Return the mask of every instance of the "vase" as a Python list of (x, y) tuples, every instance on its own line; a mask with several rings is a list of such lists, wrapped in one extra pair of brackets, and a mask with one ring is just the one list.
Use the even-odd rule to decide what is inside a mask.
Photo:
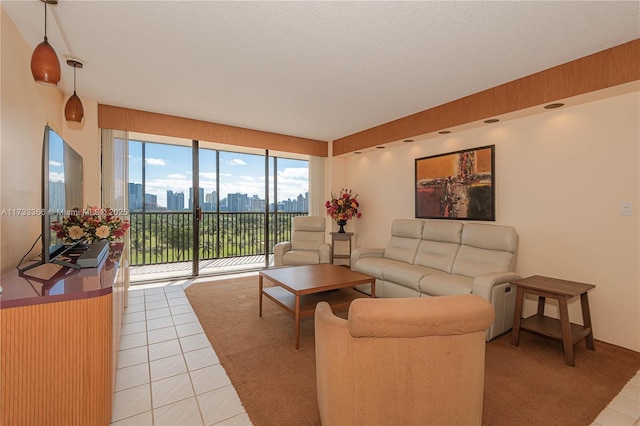
[(339, 227), (338, 233), (345, 233), (345, 231), (343, 227), (347, 224), (347, 221), (345, 220), (338, 220), (336, 223), (338, 224), (340, 228)]

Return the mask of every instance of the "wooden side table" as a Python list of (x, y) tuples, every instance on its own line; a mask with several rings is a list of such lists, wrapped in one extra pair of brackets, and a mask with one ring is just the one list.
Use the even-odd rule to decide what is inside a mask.
[[(352, 249), (352, 236), (355, 234), (351, 232), (338, 233), (340, 232), (331, 232), (331, 263), (333, 264), (335, 259), (348, 259), (348, 266), (350, 266), (350, 257)], [(340, 252), (342, 254), (335, 254), (335, 245), (337, 241), (345, 242), (348, 243), (348, 250), (346, 253)]]
[[(595, 350), (588, 299), (588, 291), (596, 287), (594, 285), (540, 276), (532, 276), (512, 283), (517, 286), (516, 303), (514, 314), (514, 322), (512, 332), (512, 344), (518, 347), (520, 331), (522, 329), (550, 337), (562, 341), (565, 363), (570, 366), (575, 367), (573, 345), (584, 338), (588, 349)], [(576, 296), (580, 296), (583, 320), (584, 325), (570, 323), (569, 318), (567, 302)], [(538, 304), (537, 313), (525, 319), (522, 319), (522, 310), (525, 293), (533, 294), (538, 296)], [(544, 311), (546, 298), (557, 299), (559, 304), (559, 313), (560, 319), (551, 318), (544, 315)]]

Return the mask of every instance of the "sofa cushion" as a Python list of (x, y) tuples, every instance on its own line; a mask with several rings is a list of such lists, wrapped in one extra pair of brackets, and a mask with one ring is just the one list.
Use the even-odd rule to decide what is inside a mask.
[(473, 280), (474, 279), (460, 275), (454, 275), (441, 272), (437, 272), (426, 276), (421, 279), (419, 283), (419, 288), (420, 292), (433, 296), (440, 296), (464, 294), (472, 294)]
[(395, 219), (392, 224), (390, 240), (385, 249), (383, 256), (384, 258), (404, 262), (409, 264), (413, 263), (415, 257), (422, 233), (424, 221), (420, 220), (402, 219)]
[(385, 265), (383, 269), (383, 277), (385, 281), (390, 281), (409, 288), (419, 291), (418, 284), (421, 278), (428, 274), (433, 272), (433, 270), (417, 265), (408, 265), (403, 263), (395, 262), (392, 264)]
[(461, 244), (485, 249), (510, 252), (515, 253), (517, 248), (518, 238), (516, 231), (513, 227), (487, 224), (480, 224), (468, 223), (464, 225), (461, 238)]
[(514, 270), (518, 237), (513, 227), (484, 224), (466, 224), (463, 229), (461, 243), (451, 273), (473, 277), (494, 272), (505, 272)]
[(284, 264), (289, 265), (297, 265), (318, 264), (320, 261), (319, 251), (305, 250), (291, 250), (293, 251), (286, 252), (283, 257)]
[(391, 260), (378, 257), (366, 257), (364, 258), (360, 258), (355, 265), (352, 265), (352, 269), (357, 271), (380, 279), (383, 278), (383, 268), (396, 262), (396, 261)]

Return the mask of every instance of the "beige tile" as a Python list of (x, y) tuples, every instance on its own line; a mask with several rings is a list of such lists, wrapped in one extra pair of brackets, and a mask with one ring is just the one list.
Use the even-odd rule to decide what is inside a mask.
[(130, 334), (143, 332), (147, 331), (146, 328), (146, 321), (139, 321), (141, 322), (136, 322), (125, 324), (122, 325), (121, 330), (121, 335), (126, 335)]
[(135, 333), (121, 336), (120, 345), (119, 349), (121, 350), (128, 349), (141, 346), (147, 346), (147, 332), (140, 332), (139, 333)]
[(152, 410), (151, 409), (151, 399), (150, 386), (147, 384), (124, 390), (114, 393), (114, 403), (113, 408), (112, 421), (117, 421)]
[(177, 314), (172, 316), (174, 324), (177, 325), (189, 323), (194, 322), (198, 322), (198, 319), (195, 313), (191, 312), (192, 313)]
[(147, 337), (149, 345), (150, 344), (156, 343), (167, 340), (175, 339), (178, 337), (174, 326), (170, 327), (154, 330), (147, 332)]
[(152, 361), (158, 359), (176, 355), (181, 354), (182, 350), (179, 342), (177, 339), (173, 339), (149, 345), (148, 348), (149, 356), (149, 360)]
[(164, 291), (167, 296), (167, 298), (169, 294), (177, 293), (180, 294), (184, 294), (184, 289), (182, 285), (180, 284), (175, 284), (171, 285), (168, 285), (164, 287)]
[(145, 306), (143, 302), (133, 302), (129, 301), (128, 305), (124, 312), (127, 313), (131, 313), (143, 311), (145, 310)]
[(638, 371), (635, 376), (630, 379), (629, 383), (635, 386), (640, 387), (640, 371)]
[(192, 371), (189, 372), (195, 393), (197, 395), (230, 385), (232, 384), (224, 369), (220, 364), (210, 366)]
[(181, 354), (152, 361), (150, 363), (151, 378), (152, 382), (187, 372), (187, 370), (183, 355)]
[(249, 417), (246, 413), (244, 413), (225, 420), (221, 422), (215, 423), (216, 426), (251, 426), (253, 425)]
[(152, 394), (152, 398), (154, 410), (159, 407), (194, 396), (194, 394), (190, 378), (188, 374), (180, 374), (168, 378), (152, 382), (151, 384)]
[(145, 362), (145, 363), (138, 364), (118, 369), (116, 373), (116, 381), (115, 390), (118, 391), (150, 383), (149, 374), (149, 364)]
[(169, 306), (189, 305), (191, 305), (185, 295), (180, 297), (176, 297), (167, 299), (168, 301)]
[(166, 300), (167, 299), (160, 301), (145, 302), (145, 306), (146, 310), (150, 310), (162, 308), (165, 308), (169, 306)]
[(122, 324), (126, 324), (135, 322), (144, 321), (146, 320), (145, 312), (143, 311), (139, 311), (141, 312), (128, 312), (123, 315), (122, 320)]
[(211, 346), (209, 341), (207, 337), (204, 333), (199, 333), (201, 334), (197, 334), (179, 338), (182, 348), (183, 352), (187, 352), (208, 347)]
[(618, 395), (608, 406), (608, 407), (617, 411), (634, 419), (640, 418), (640, 401), (629, 398), (623, 395)]
[(147, 320), (146, 323), (147, 330), (149, 331), (162, 328), (170, 327), (174, 325), (174, 324), (171, 317), (160, 317), (162, 318), (158, 318)]
[(195, 370), (212, 365), (219, 364), (219, 360), (213, 348), (209, 346), (209, 347), (183, 353), (189, 371)]
[(170, 317), (171, 315), (171, 311), (167, 308), (158, 308), (160, 309), (155, 309), (146, 311), (146, 314), (147, 320), (160, 318), (165, 317)]
[(178, 337), (185, 337), (191, 335), (205, 332), (199, 322), (189, 322), (191, 323), (182, 324), (175, 326)]
[(197, 402), (194, 396), (190, 398), (176, 402), (154, 409), (154, 426), (198, 426), (203, 425), (203, 422)]
[(148, 411), (141, 414), (135, 416), (129, 417), (119, 421), (111, 423), (111, 426), (153, 426), (153, 420), (151, 411)]
[(213, 391), (198, 395), (197, 399), (206, 425), (211, 425), (231, 418), (240, 415), (245, 411), (233, 387), (228, 386)]
[(145, 298), (149, 296), (158, 295), (158, 294), (163, 295), (164, 293), (164, 289), (161, 287), (157, 287), (153, 288), (148, 288), (144, 290), (144, 292)]
[(122, 368), (134, 365), (148, 362), (148, 350), (146, 346), (142, 346), (129, 349), (119, 351), (118, 358), (118, 368)]
[(170, 306), (171, 314), (173, 315), (186, 314), (190, 313), (194, 313), (193, 309), (190, 304), (188, 304), (184, 305)]
[(607, 407), (600, 414), (593, 422), (604, 426), (610, 425), (608, 426), (632, 426), (636, 420), (619, 412)]
[(164, 292), (155, 294), (145, 296), (145, 303), (155, 302), (160, 301), (166, 301), (166, 298)]
[(632, 400), (640, 402), (640, 387), (636, 386), (630, 382), (625, 385), (625, 386), (620, 393), (620, 395), (626, 396), (628, 398), (632, 399)]

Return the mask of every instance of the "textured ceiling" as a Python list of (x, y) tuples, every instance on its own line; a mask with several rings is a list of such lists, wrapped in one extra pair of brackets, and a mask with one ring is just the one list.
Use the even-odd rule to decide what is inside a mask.
[[(66, 95), (73, 91), (73, 69), (64, 63), (72, 55), (85, 64), (77, 73), (77, 94), (102, 103), (320, 140), (334, 140), (635, 39), (640, 38), (640, 1), (598, 1), (348, 2), (84, 1), (62, 1), (48, 9), (48, 37), (63, 63), (63, 80), (60, 87)], [(39, 0), (4, 1), (2, 5), (30, 46), (35, 47), (43, 38), (44, 6)]]

